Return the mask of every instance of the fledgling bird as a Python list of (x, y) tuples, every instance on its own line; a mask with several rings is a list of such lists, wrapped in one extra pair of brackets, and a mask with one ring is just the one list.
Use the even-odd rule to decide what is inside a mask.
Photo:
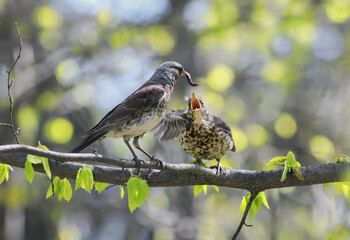
[(158, 126), (155, 135), (160, 140), (168, 140), (177, 137), (179, 137), (180, 144), (187, 153), (195, 158), (197, 163), (200, 163), (202, 159), (211, 160), (216, 159), (218, 163), (216, 167), (217, 169), (217, 173), (223, 173), (223, 169), (221, 165), (220, 160), (227, 152), (231, 151), (235, 152), (236, 150), (234, 139), (233, 139), (230, 127), (220, 118), (209, 114), (204, 105), (202, 99), (198, 99), (193, 92), (193, 96), (188, 101), (188, 110), (183, 109), (170, 111), (166, 112), (165, 117)]
[(130, 139), (134, 137), (133, 145), (150, 158), (150, 160), (162, 166), (162, 161), (153, 157), (139, 145), (139, 138), (158, 124), (163, 118), (172, 94), (175, 83), (178, 78), (185, 76), (191, 86), (198, 86), (192, 80), (190, 74), (186, 72), (181, 64), (173, 61), (169, 61), (160, 65), (150, 79), (112, 110), (94, 127), (85, 134), (85, 139), (76, 147), (70, 153), (77, 153), (82, 151), (91, 144), (96, 141), (109, 137), (117, 138), (122, 137), (125, 143), (131, 152), (137, 168), (140, 166), (140, 161), (129, 143)]

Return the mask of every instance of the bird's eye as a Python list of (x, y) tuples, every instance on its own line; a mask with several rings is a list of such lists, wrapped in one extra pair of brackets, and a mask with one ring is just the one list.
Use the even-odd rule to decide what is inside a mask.
[(183, 73), (184, 69), (182, 67), (176, 66), (177, 67), (173, 67), (179, 72), (179, 74)]

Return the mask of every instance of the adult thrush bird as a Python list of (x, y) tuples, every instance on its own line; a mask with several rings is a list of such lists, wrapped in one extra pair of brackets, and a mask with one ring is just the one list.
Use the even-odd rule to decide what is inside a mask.
[(155, 134), (160, 140), (168, 140), (179, 136), (179, 141), (182, 147), (187, 153), (195, 158), (197, 163), (200, 163), (202, 159), (212, 160), (216, 159), (218, 163), (216, 167), (218, 172), (222, 173), (223, 169), (219, 160), (229, 151), (236, 151), (234, 140), (229, 126), (220, 118), (209, 114), (204, 105), (202, 99), (198, 99), (193, 92), (193, 96), (188, 101), (188, 110), (182, 109), (174, 111), (169, 111), (166, 113), (164, 118), (159, 125)]
[(164, 63), (159, 66), (149, 80), (112, 110), (94, 127), (85, 134), (85, 139), (76, 147), (70, 152), (75, 153), (80, 152), (97, 140), (101, 140), (108, 137), (112, 137), (117, 138), (122, 137), (132, 154), (137, 167), (140, 167), (140, 161), (129, 143), (130, 139), (134, 137), (133, 145), (150, 158), (150, 160), (162, 165), (161, 161), (156, 159), (139, 146), (139, 138), (158, 124), (162, 120), (171, 97), (176, 80), (180, 77), (185, 76), (191, 86), (198, 86), (192, 80), (190, 74), (184, 70), (183, 66), (176, 62), (170, 61)]

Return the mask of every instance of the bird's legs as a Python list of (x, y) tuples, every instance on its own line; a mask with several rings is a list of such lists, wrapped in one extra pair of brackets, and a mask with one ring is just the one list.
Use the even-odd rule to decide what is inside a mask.
[(152, 162), (153, 162), (157, 165), (159, 164), (162, 168), (163, 166), (163, 162), (160, 160), (151, 155), (145, 150), (140, 147), (139, 142), (139, 136), (137, 137), (135, 137), (133, 141), (133, 145), (139, 150), (145, 154), (145, 155), (149, 157)]
[(140, 170), (138, 169), (140, 169), (141, 162), (144, 163), (144, 161), (139, 159), (138, 158), (134, 151), (129, 143), (130, 138), (124, 137), (123, 138), (123, 139), (126, 145), (127, 145), (133, 156), (133, 160), (134, 160), (136, 165), (136, 169)]
[(220, 159), (216, 159), (218, 163), (217, 166), (212, 166), (209, 168), (216, 168), (217, 170), (216, 175), (219, 175), (219, 171), (221, 176), (222, 174), (225, 175), (225, 172), (221, 165)]

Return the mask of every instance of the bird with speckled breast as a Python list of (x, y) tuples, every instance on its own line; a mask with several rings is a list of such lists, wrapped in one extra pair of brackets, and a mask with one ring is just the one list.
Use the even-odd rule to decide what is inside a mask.
[(125, 143), (131, 152), (137, 168), (139, 168), (142, 161), (137, 156), (129, 143), (130, 139), (134, 137), (133, 145), (157, 164), (163, 165), (162, 161), (153, 157), (139, 145), (139, 138), (158, 124), (163, 118), (170, 100), (176, 81), (179, 77), (186, 77), (190, 86), (198, 86), (192, 80), (190, 74), (186, 72), (181, 64), (173, 61), (163, 63), (159, 66), (149, 80), (113, 109), (94, 127), (87, 132), (83, 141), (70, 152), (77, 153), (82, 151), (95, 141), (110, 137), (118, 138), (122, 137)]
[(165, 116), (161, 122), (157, 127), (155, 135), (159, 140), (169, 140), (178, 137), (180, 144), (185, 151), (187, 153), (195, 158), (197, 163), (201, 163), (203, 159), (210, 160), (216, 159), (218, 163), (216, 167), (218, 173), (222, 174), (224, 171), (221, 165), (220, 160), (227, 152), (231, 151), (235, 152), (236, 148), (230, 127), (220, 118), (210, 114), (205, 107), (202, 99), (200, 99), (193, 93), (192, 97), (188, 101), (188, 110), (183, 109), (177, 110), (173, 110), (166, 112)]

